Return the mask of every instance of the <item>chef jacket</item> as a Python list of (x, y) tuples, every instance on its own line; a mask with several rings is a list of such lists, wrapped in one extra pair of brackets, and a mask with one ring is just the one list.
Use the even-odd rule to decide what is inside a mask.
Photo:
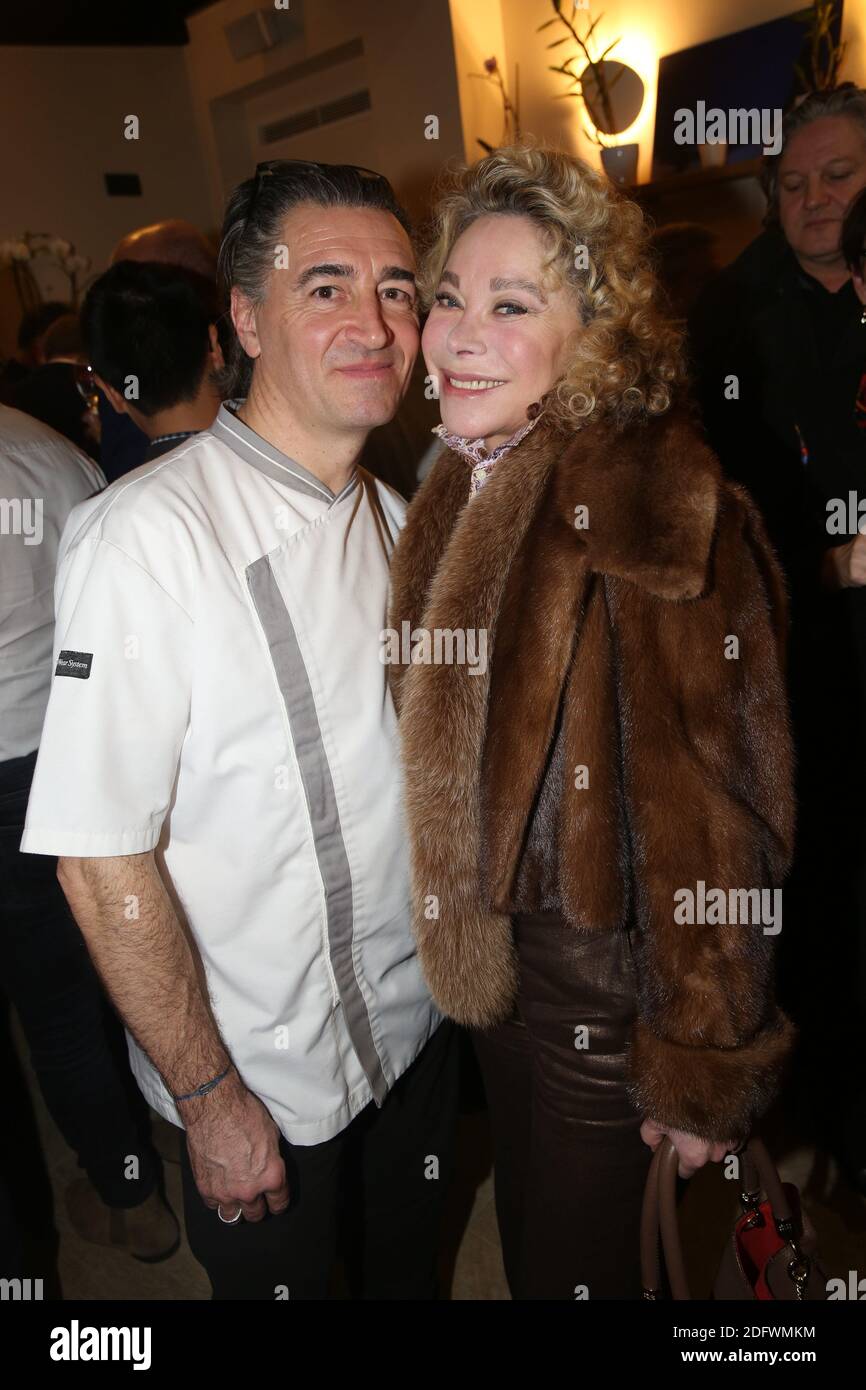
[[(218, 1027), (244, 1082), (264, 1103), (289, 1142), (319, 1143), (340, 1132), (371, 1099), (380, 1105), (441, 1021), (420, 973), (410, 923), (409, 878), (396, 724), (383, 654), (390, 556), (406, 510), (398, 495), (359, 468), (339, 494), (236, 418), (233, 401), (222, 406), (213, 427), (75, 508), (63, 533), (56, 588), (55, 667), (21, 850), (63, 856), (126, 856), (153, 850), (160, 872), (197, 945)], [(128, 1034), (131, 1065), (147, 1101), (179, 1125), (179, 1112), (155, 1066)]]

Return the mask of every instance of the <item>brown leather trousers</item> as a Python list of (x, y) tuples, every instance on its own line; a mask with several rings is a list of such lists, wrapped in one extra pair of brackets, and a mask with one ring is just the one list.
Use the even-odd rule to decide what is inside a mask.
[(487, 1093), (493, 1134), (495, 1201), (509, 1287), (514, 1299), (628, 1299), (640, 1297), (639, 1228), (643, 1190), (652, 1154), (639, 1136), (641, 1118), (626, 1094), (626, 1050), (636, 1009), (634, 968), (626, 932), (579, 933), (557, 913), (533, 913), (512, 918), (520, 969), (519, 992), (514, 1016), (494, 1030), (472, 1034)]

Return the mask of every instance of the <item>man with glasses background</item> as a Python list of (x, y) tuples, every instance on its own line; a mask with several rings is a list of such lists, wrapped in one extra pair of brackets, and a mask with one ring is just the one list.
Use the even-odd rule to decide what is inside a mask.
[(228, 367), (230, 394), (212, 428), (124, 478), (74, 514), (65, 534), (57, 590), (56, 669), (21, 849), (61, 855), (59, 877), (94, 960), (128, 1028), (132, 1066), (150, 1104), (186, 1129), (184, 1187), (187, 1234), (219, 1298), (319, 1298), (327, 1292), (341, 1214), (354, 1231), (356, 1288), (369, 1298), (433, 1298), (438, 1214), (450, 1170), (456, 1083), (455, 1042), (421, 980), (409, 918), (409, 880), (394, 713), (379, 650), (387, 607), (388, 563), (405, 511), (400, 498), (356, 465), (367, 433), (395, 415), (419, 346), (413, 258), (407, 220), (384, 177), (351, 167), (287, 161), (265, 165), (229, 199), (219, 260), (236, 332)]

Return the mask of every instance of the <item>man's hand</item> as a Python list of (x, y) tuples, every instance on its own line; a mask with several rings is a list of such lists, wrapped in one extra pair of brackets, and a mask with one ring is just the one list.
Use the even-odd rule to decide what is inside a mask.
[(246, 1221), (261, 1221), (268, 1210), (276, 1214), (286, 1209), (290, 1199), (284, 1163), (280, 1155), (278, 1130), (272, 1118), (260, 1100), (245, 1088), (233, 1069), (214, 1091), (193, 1101), (180, 1103), (179, 1110), (186, 1126), (187, 1141), (193, 1174), (199, 1191), (207, 1206), (214, 1211), (219, 1205), (226, 1220), (230, 1222), (240, 1208)]
[(832, 588), (860, 587), (866, 584), (866, 535), (860, 534), (846, 544), (832, 548), (825, 552), (823, 574), (825, 583)]
[(681, 1178), (691, 1178), (697, 1170), (710, 1161), (719, 1163), (730, 1152), (738, 1148), (738, 1141), (732, 1139), (725, 1142), (711, 1142), (678, 1130), (661, 1126), (651, 1119), (646, 1117), (641, 1126), (640, 1135), (644, 1142), (654, 1151), (667, 1135), (677, 1152), (679, 1160), (678, 1173)]

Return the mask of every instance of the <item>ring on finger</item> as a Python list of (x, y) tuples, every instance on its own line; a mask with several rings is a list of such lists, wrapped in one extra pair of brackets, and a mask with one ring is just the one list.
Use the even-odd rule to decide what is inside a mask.
[(218, 1217), (223, 1224), (237, 1224), (240, 1220), (242, 1216), (242, 1209), (239, 1207), (236, 1215), (232, 1218), (226, 1218), (223, 1214), (220, 1204), (217, 1207), (217, 1213)]

